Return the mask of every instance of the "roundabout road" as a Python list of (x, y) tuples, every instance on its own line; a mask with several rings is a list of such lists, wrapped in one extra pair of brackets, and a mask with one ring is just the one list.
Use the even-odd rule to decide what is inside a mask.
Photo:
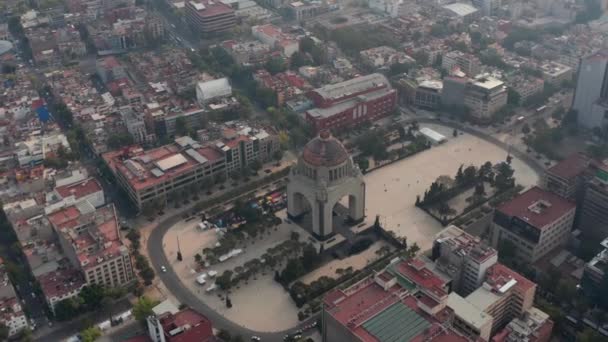
[[(181, 211), (163, 220), (152, 230), (147, 243), (148, 254), (151, 262), (158, 276), (170, 293), (179, 301), (200, 312), (212, 321), (215, 328), (228, 330), (232, 335), (240, 335), (246, 340), (255, 335), (261, 337), (262, 341), (282, 341), (284, 335), (313, 321), (317, 316), (312, 317), (293, 328), (285, 331), (273, 332), (260, 332), (251, 330), (228, 319), (208, 306), (183, 284), (172, 268), (163, 248), (163, 237), (171, 227), (181, 220), (184, 213), (192, 209), (186, 208)], [(423, 123), (432, 123), (458, 129), (496, 145), (511, 153), (515, 157), (520, 159), (527, 164), (540, 175), (545, 169), (535, 160), (524, 153), (512, 148), (503, 142), (487, 134), (459, 124), (431, 119), (420, 119), (416, 121)], [(159, 272), (163, 265), (167, 267), (167, 273)], [(405, 120), (400, 123), (405, 123), (412, 120)], [(239, 310), (236, 306), (231, 310)]]

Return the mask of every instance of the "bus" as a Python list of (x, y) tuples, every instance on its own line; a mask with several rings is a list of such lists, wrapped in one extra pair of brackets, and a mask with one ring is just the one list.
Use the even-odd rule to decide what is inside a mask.
[(545, 105), (542, 106), (537, 108), (536, 111), (537, 114), (542, 112), (548, 107)]

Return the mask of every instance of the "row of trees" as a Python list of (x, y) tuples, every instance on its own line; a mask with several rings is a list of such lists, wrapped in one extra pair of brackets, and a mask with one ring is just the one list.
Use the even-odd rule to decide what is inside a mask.
[(102, 310), (106, 310), (110, 308), (115, 299), (122, 297), (125, 293), (124, 289), (116, 288), (105, 288), (99, 285), (94, 284), (85, 286), (77, 296), (63, 300), (57, 303), (55, 307), (55, 318), (59, 321), (65, 321), (76, 317), (84, 313)]
[(139, 269), (139, 276), (143, 279), (146, 286), (151, 285), (153, 280), (155, 276), (155, 272), (151, 267), (147, 258), (140, 254), (139, 250), (141, 246), (141, 234), (135, 229), (130, 229), (126, 236), (130, 240), (131, 252), (135, 259), (135, 266), (138, 271)]

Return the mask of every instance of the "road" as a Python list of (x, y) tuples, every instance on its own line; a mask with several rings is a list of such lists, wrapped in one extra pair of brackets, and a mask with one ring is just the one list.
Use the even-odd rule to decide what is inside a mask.
[[(160, 279), (171, 294), (181, 303), (185, 303), (209, 318), (213, 322), (214, 328), (227, 330), (234, 335), (240, 335), (246, 339), (254, 335), (261, 337), (263, 341), (283, 341), (284, 335), (293, 331), (316, 320), (316, 315), (305, 321), (301, 322), (298, 326), (286, 331), (274, 332), (262, 332), (254, 331), (231, 321), (215, 311), (204, 303), (191, 291), (183, 285), (181, 281), (171, 267), (167, 267), (167, 272), (160, 272), (161, 266), (171, 264), (164, 253), (163, 244), (163, 237), (172, 226), (183, 219), (183, 213), (191, 211), (190, 207), (184, 209), (165, 219), (159, 223), (151, 233), (148, 239), (147, 246), (150, 261)], [(239, 310), (236, 307), (232, 310)]]

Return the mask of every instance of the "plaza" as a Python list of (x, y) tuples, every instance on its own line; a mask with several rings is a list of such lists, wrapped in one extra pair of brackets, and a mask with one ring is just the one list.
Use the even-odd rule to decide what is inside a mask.
[[(461, 164), (478, 166), (488, 161), (494, 164), (505, 160), (508, 152), (486, 141), (467, 134), (461, 134), (452, 138), (452, 129), (441, 125), (420, 125), (433, 129), (449, 138), (444, 143), (405, 159), (372, 171), (364, 176), (366, 193), (365, 222), (351, 229), (361, 230), (372, 225), (378, 215), (382, 226), (400, 237), (406, 237), (409, 244), (416, 242), (423, 251), (430, 248), (434, 237), (442, 228), (440, 223), (415, 206), (416, 195), (422, 194), (437, 177), (444, 175), (453, 176)], [(211, 284), (197, 285), (195, 279), (200, 272), (192, 272), (195, 267), (194, 255), (206, 247), (213, 247), (217, 242), (217, 235), (213, 230), (202, 231), (197, 228), (198, 220), (187, 222), (181, 221), (170, 229), (163, 239), (164, 252), (182, 283), (207, 305), (233, 322), (253, 330), (269, 332), (285, 330), (297, 325), (298, 310), (286, 291), (273, 280), (273, 272), (267, 271), (231, 290), (230, 298), (234, 306), (230, 309), (226, 308), (224, 300), (218, 296), (218, 292), (205, 292)], [(302, 228), (288, 220), (284, 209), (276, 214), (284, 221), (276, 230), (270, 228), (270, 233), (246, 242), (243, 253), (237, 257), (210, 267), (204, 271), (214, 270), (219, 274), (260, 256), (269, 248), (289, 239), (292, 230), (301, 234), (301, 239), (307, 239)], [(308, 283), (323, 275), (332, 276), (336, 269), (351, 267), (357, 270), (377, 257), (373, 251), (381, 246), (376, 244), (360, 254), (339, 260), (333, 260), (299, 279)], [(517, 183), (527, 187), (534, 185), (540, 180), (533, 169), (515, 157), (512, 162)], [(176, 260), (178, 236), (183, 259), (182, 263)], [(348, 195), (342, 199), (348, 203)]]

